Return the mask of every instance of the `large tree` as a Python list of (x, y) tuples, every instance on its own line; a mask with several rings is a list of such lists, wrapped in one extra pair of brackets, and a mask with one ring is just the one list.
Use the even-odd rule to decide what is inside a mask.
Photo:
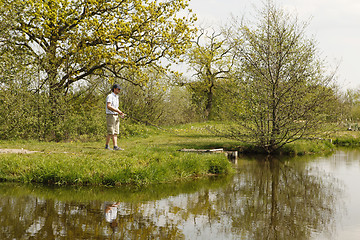
[(307, 24), (299, 22), (297, 18), (285, 12), (268, 0), (259, 16), (259, 22), (252, 27), (248, 26), (244, 21), (234, 24), (234, 41), (242, 40), (243, 44), (238, 44), (235, 52), (239, 66), (237, 77), (242, 110), (234, 113), (242, 127), (239, 132), (233, 130), (233, 136), (244, 141), (253, 141), (258, 146), (270, 154), (288, 143), (300, 139), (310, 134), (314, 134), (329, 112), (328, 108), (334, 94), (331, 88), (331, 84), (334, 78), (334, 71), (327, 73), (324, 63), (319, 57), (315, 41), (306, 37), (305, 32)]
[[(188, 0), (52, 0), (0, 0), (0, 56), (2, 69), (0, 71), (0, 89), (5, 90), (0, 96), (0, 103), (6, 100), (6, 104), (0, 104), (0, 111), (8, 114), (0, 119), (2, 124), (14, 123), (1, 135), (6, 137), (13, 127), (24, 128), (11, 119), (21, 119), (25, 123), (31, 118), (38, 119), (36, 124), (42, 132), (42, 138), (59, 140), (65, 135), (64, 126), (65, 122), (78, 106), (82, 104), (82, 111), (90, 112), (89, 106), (83, 103), (81, 93), (85, 93), (95, 102), (96, 90), (107, 89), (115, 81), (128, 81), (135, 85), (145, 86), (149, 78), (145, 73), (151, 71), (165, 72), (169, 69), (163, 63), (177, 60), (189, 45), (195, 30), (193, 24), (195, 17), (188, 8)], [(24, 103), (33, 102), (33, 110), (28, 106), (24, 109)], [(32, 100), (23, 97), (31, 95)], [(18, 99), (12, 103), (10, 99)], [(13, 94), (9, 97), (4, 95)]]
[(204, 110), (204, 115), (207, 120), (212, 117), (212, 114), (216, 90), (222, 82), (226, 82), (228, 80), (228, 76), (234, 64), (234, 56), (231, 51), (234, 47), (234, 43), (230, 43), (228, 40), (227, 32), (217, 32), (213, 30), (209, 32), (205, 29), (200, 29), (198, 37), (193, 41), (193, 45), (187, 55), (188, 57), (188, 62), (192, 69), (197, 80), (192, 82), (187, 85), (192, 93), (194, 102)]
[(184, 17), (178, 17), (179, 13), (188, 7), (187, 0), (169, 0), (165, 1), (149, 0), (50, 0), (4, 0), (0, 2), (2, 11), (1, 21), (8, 23), (7, 27), (8, 33), (1, 36), (1, 45), (22, 48), (32, 59), (32, 64), (40, 69), (41, 89), (47, 91), (51, 99), (67, 92), (73, 85), (81, 80), (86, 80), (90, 75), (103, 74), (123, 78), (136, 84), (140, 84), (146, 80), (146, 76), (134, 80), (126, 77), (131, 72), (140, 72), (142, 67), (153, 68), (164, 70), (161, 64), (162, 59), (174, 60), (183, 53), (189, 44), (193, 30), (192, 23), (196, 18), (190, 13)]

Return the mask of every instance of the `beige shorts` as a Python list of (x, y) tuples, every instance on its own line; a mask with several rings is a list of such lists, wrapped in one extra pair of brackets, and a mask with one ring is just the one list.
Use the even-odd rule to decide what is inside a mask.
[(107, 134), (111, 135), (115, 135), (119, 134), (119, 126), (120, 120), (118, 115), (114, 115), (108, 114), (106, 115), (107, 127)]

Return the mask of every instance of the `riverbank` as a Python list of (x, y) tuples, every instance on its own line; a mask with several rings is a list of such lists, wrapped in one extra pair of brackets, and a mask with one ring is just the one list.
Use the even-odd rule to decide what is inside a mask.
[[(226, 175), (234, 172), (233, 167), (224, 154), (219, 153), (215, 154), (205, 153), (184, 152), (178, 151), (185, 148), (198, 149), (206, 149), (223, 148), (227, 150), (241, 150), (245, 152), (251, 152), (251, 147), (242, 145), (235, 141), (213, 136), (206, 128), (204, 124), (192, 124), (163, 130), (145, 129), (143, 133), (136, 136), (119, 139), (119, 145), (126, 151), (115, 151), (105, 150), (103, 141), (91, 142), (87, 141), (51, 142), (27, 141), (0, 141), (0, 149), (7, 150), (0, 154), (0, 181), (27, 182), (32, 182), (55, 185), (108, 185), (112, 186), (129, 184), (134, 185), (174, 182), (187, 179), (198, 178), (211, 175)], [(300, 155), (330, 151), (336, 144), (349, 142), (353, 145), (359, 142), (358, 132), (344, 132), (335, 134), (324, 140), (315, 139), (298, 141), (288, 145), (283, 148), (282, 154)]]
[[(23, 141), (0, 141), (0, 149), (8, 149), (6, 153), (0, 154), (0, 181), (32, 182), (56, 185), (123, 185), (127, 184), (138, 185), (153, 183), (161, 183), (170, 182), (213, 175), (225, 175), (233, 172), (232, 164), (227, 159), (225, 154), (202, 154), (177, 151), (184, 148), (210, 148), (232, 144), (221, 139), (210, 135), (200, 129), (188, 127), (181, 129), (168, 129), (168, 131), (156, 130), (151, 129), (139, 136), (119, 140), (119, 145), (126, 151), (112, 151), (104, 149), (104, 142), (88, 142), (74, 141), (57, 143), (53, 142)], [(20, 150), (31, 152), (23, 155)], [(16, 150), (12, 154), (11, 149)]]

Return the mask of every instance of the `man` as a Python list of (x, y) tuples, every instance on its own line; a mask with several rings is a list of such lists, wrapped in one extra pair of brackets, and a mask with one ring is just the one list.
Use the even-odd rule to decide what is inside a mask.
[(105, 149), (107, 149), (111, 150), (109, 146), (110, 139), (112, 139), (113, 145), (113, 149), (116, 150), (125, 150), (117, 146), (117, 136), (119, 133), (119, 121), (120, 123), (119, 115), (122, 119), (125, 115), (123, 112), (118, 109), (119, 105), (119, 100), (118, 93), (119, 95), (121, 89), (119, 85), (118, 84), (114, 84), (111, 89), (112, 92), (107, 96), (106, 101), (106, 109), (107, 129), (107, 133), (106, 144)]

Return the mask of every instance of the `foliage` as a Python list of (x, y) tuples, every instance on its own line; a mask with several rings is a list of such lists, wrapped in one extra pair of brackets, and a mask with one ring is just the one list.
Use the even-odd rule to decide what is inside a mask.
[[(168, 72), (168, 67), (164, 65), (162, 60), (175, 61), (187, 48), (194, 29), (193, 24), (195, 17), (190, 13), (185, 17), (178, 18), (176, 13), (187, 9), (188, 5), (186, 0), (163, 1), (139, 0), (85, 1), (81, 0), (73, 1), (66, 0), (42, 1), (5, 0), (1, 2), (0, 50), (2, 59), (9, 56), (17, 60), (16, 65), (24, 65), (37, 73), (35, 77), (29, 76), (22, 78), (30, 83), (21, 86), (31, 94), (43, 96), (36, 102), (45, 110), (39, 114), (48, 118), (42, 124), (47, 125), (46, 135), (57, 135), (57, 127), (61, 125), (72, 104), (76, 104), (68, 94), (77, 94), (80, 88), (86, 88), (87, 91), (96, 92), (101, 85), (107, 84), (107, 88), (116, 80), (127, 81), (133, 84), (145, 86), (148, 78), (143, 70), (155, 70), (159, 72)], [(2, 82), (5, 88), (12, 88), (12, 82), (16, 81), (20, 73), (11, 76), (11, 68), (6, 68), (6, 81)], [(46, 99), (46, 104), (41, 104), (42, 99)]]
[[(0, 139), (35, 139), (45, 141), (69, 141), (73, 140), (88, 141), (92, 141), (104, 139), (106, 133), (105, 108), (105, 96), (94, 94), (86, 95), (76, 94), (69, 94), (66, 99), (61, 98), (62, 112), (56, 124), (52, 121), (49, 115), (49, 110), (47, 107), (49, 104), (47, 96), (43, 94), (34, 94), (19, 87), (15, 87), (11, 89), (4, 89), (0, 94), (0, 100), (2, 103), (0, 107), (1, 116), (0, 117)], [(143, 134), (143, 127), (126, 119), (121, 121), (120, 134), (123, 137)]]
[(340, 137), (336, 137), (333, 142), (336, 146), (354, 147), (356, 147), (360, 146), (360, 137), (348, 136), (338, 136)]
[(193, 104), (191, 102), (190, 95), (185, 88), (174, 84), (173, 81), (176, 77), (175, 75), (168, 76), (158, 72), (150, 71), (147, 74), (149, 80), (145, 86), (134, 85), (129, 83), (122, 84), (122, 90), (119, 95), (121, 108), (128, 116), (128, 119), (130, 119), (137, 123), (144, 123), (150, 125), (175, 125), (181, 123), (195, 122), (198, 117), (196, 115)]
[(191, 98), (191, 94), (187, 91), (186, 87), (180, 86), (171, 86), (168, 90), (168, 92), (164, 100), (164, 104), (163, 113), (160, 119), (160, 124), (165, 125), (172, 126), (180, 124), (191, 123), (199, 122), (201, 119), (199, 115), (196, 111), (196, 108), (193, 103)]
[(342, 108), (338, 112), (343, 116), (343, 120), (349, 125), (347, 127), (351, 129), (355, 123), (359, 126), (360, 116), (360, 89), (348, 89), (345, 93), (341, 94), (339, 94), (339, 100), (341, 107)]
[[(105, 98), (107, 93), (88, 92), (86, 88), (79, 88), (76, 93), (71, 92), (64, 97), (58, 98), (59, 110), (59, 114), (57, 122), (51, 121), (49, 105), (49, 99), (45, 93), (40, 93), (34, 94), (21, 86), (27, 82), (22, 80), (17, 83), (12, 83), (6, 87), (1, 88), (0, 97), (0, 139), (35, 139), (49, 141), (82, 140), (98, 140), (103, 139), (106, 133), (105, 114)], [(130, 84), (122, 84), (123, 91), (119, 95), (122, 110), (127, 113), (129, 117), (121, 121), (120, 130), (120, 136), (123, 137), (139, 135), (143, 135), (144, 123), (167, 125), (172, 124), (187, 123), (198, 119), (191, 103), (190, 96), (183, 87), (170, 87), (166, 90), (162, 89), (163, 83), (158, 84), (154, 79), (144, 88)]]
[(188, 62), (195, 74), (197, 80), (186, 84), (192, 95), (193, 101), (203, 113), (206, 120), (214, 119), (216, 115), (213, 111), (214, 106), (218, 106), (219, 103), (215, 101), (216, 97), (221, 96), (221, 94), (217, 92), (219, 85), (224, 85), (229, 79), (229, 74), (231, 71), (234, 64), (234, 56), (230, 51), (234, 48), (234, 44), (229, 42), (225, 33), (217, 33), (213, 30), (213, 34), (209, 34), (205, 29), (201, 29), (197, 38), (193, 43), (193, 47), (189, 51), (187, 55)]
[(335, 95), (330, 85), (334, 77), (333, 73), (327, 76), (324, 64), (318, 57), (315, 43), (312, 39), (307, 39), (304, 33), (307, 24), (300, 24), (296, 19), (278, 8), (269, 1), (259, 16), (259, 22), (255, 28), (251, 29), (243, 22), (239, 23), (235, 21), (233, 37), (234, 41), (243, 40), (243, 44), (236, 45), (236, 52), (238, 68), (238, 72), (235, 76), (239, 87), (234, 89), (234, 94), (238, 94), (240, 107), (232, 113), (242, 127), (238, 133), (235, 129), (231, 129), (231, 136), (247, 142), (253, 142), (259, 147), (270, 154), (290, 142), (295, 141), (315, 132), (327, 119), (331, 112), (331, 102), (335, 101)]
[[(175, 58), (186, 49), (192, 31), (191, 24), (194, 20), (193, 16), (186, 18), (177, 18), (175, 13), (187, 7), (187, 2), (182, 0), (161, 2), (153, 1), (139, 1), (135, 0), (127, 1), (76, 1), (60, 0), (47, 2), (41, 1), (17, 1), (3, 1), (6, 10), (2, 18), (6, 21), (13, 20), (9, 31), (15, 38), (9, 39), (9, 43), (24, 46), (29, 50), (29, 54), (40, 62), (33, 62), (40, 65), (41, 69), (45, 74), (43, 81), (47, 83), (52, 90), (61, 90), (68, 89), (72, 84), (107, 67), (107, 71), (116, 72), (116, 68), (127, 68), (136, 71), (135, 67), (145, 66), (156, 62), (163, 57)], [(145, 79), (136, 79), (137, 84)]]

